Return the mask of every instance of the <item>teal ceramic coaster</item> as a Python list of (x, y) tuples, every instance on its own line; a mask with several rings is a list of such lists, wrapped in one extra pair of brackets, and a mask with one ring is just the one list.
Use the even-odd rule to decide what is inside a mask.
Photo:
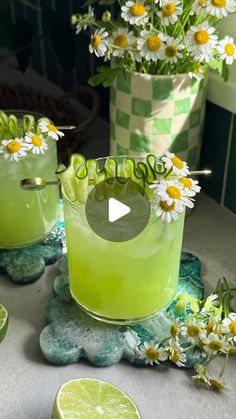
[[(144, 365), (144, 361), (139, 358), (136, 351), (137, 339), (141, 344), (145, 341), (162, 341), (169, 338), (171, 322), (179, 316), (176, 311), (177, 295), (183, 293), (198, 299), (203, 300), (204, 286), (200, 274), (200, 262), (198, 258), (189, 253), (182, 253), (178, 289), (176, 297), (166, 310), (159, 312), (157, 316), (138, 325), (128, 326), (116, 326), (100, 322), (92, 318), (80, 309), (71, 297), (69, 289), (67, 259), (65, 255), (58, 262), (59, 273), (54, 282), (54, 295), (47, 308), (47, 315), (49, 324), (45, 327), (40, 336), (40, 347), (45, 358), (50, 362), (57, 365), (65, 365), (75, 363), (84, 358), (96, 366), (108, 366), (125, 359), (134, 364)], [(190, 368), (201, 361), (201, 352), (196, 348), (186, 351), (187, 357), (186, 367)], [(181, 315), (183, 320), (189, 312), (187, 307), (186, 312)]]
[(56, 262), (62, 254), (62, 250), (65, 240), (63, 222), (59, 222), (57, 225), (45, 240), (38, 244), (22, 248), (9, 250), (0, 250), (0, 273), (5, 274), (14, 282), (20, 284), (26, 284), (34, 282), (39, 279), (45, 270), (45, 266)]

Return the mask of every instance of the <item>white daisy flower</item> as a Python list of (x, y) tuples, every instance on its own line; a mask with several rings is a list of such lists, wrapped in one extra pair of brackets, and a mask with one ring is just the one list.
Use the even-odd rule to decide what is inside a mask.
[(26, 133), (25, 138), (26, 143), (30, 144), (29, 145), (29, 150), (32, 151), (33, 154), (44, 154), (44, 151), (48, 149), (48, 146), (45, 140), (42, 136), (36, 135), (35, 133), (29, 132), (30, 133)]
[(55, 140), (58, 140), (59, 138), (64, 136), (64, 133), (58, 130), (58, 128), (54, 125), (47, 121), (41, 121), (39, 124), (40, 130), (44, 133), (48, 135), (50, 137)]
[(229, 349), (229, 343), (225, 341), (225, 339), (217, 334), (213, 332), (212, 332), (204, 339), (202, 339), (203, 343), (204, 343), (203, 347), (204, 351), (208, 353), (208, 354), (215, 355), (219, 352), (226, 353)]
[(177, 319), (174, 319), (171, 325), (170, 330), (171, 337), (175, 339), (178, 339), (179, 334), (180, 334), (182, 323), (180, 319), (179, 318), (175, 318)]
[(188, 73), (188, 74), (190, 78), (194, 78), (198, 80), (199, 81), (203, 79), (205, 75), (205, 70), (202, 66), (201, 64), (197, 63), (196, 63), (193, 68), (191, 72)]
[(159, 203), (159, 207), (156, 212), (156, 216), (159, 218), (160, 217), (163, 222), (169, 223), (173, 220), (177, 220), (179, 217), (178, 213), (182, 213), (184, 210), (184, 206), (180, 203), (174, 202), (170, 205), (167, 205), (167, 202), (165, 201), (160, 200)]
[(26, 157), (29, 146), (27, 143), (25, 143), (23, 139), (15, 138), (16, 139), (2, 140), (0, 148), (0, 153), (4, 153), (3, 154), (4, 159), (12, 161), (19, 161), (20, 157)]
[(223, 319), (223, 333), (231, 333), (233, 336), (232, 340), (235, 342), (236, 342), (236, 313), (230, 313), (227, 318)]
[(217, 45), (217, 37), (218, 36), (214, 35), (215, 29), (214, 27), (210, 27), (208, 23), (206, 21), (194, 27), (193, 25), (187, 32), (185, 38), (185, 43), (188, 49), (195, 60), (200, 62), (204, 61), (209, 62), (213, 57), (213, 50)]
[(183, 189), (186, 196), (191, 197), (195, 196), (196, 194), (200, 192), (201, 188), (198, 184), (198, 181), (187, 177), (181, 177), (177, 179)]
[(89, 46), (89, 49), (90, 53), (96, 53), (94, 54), (98, 57), (103, 57), (107, 51), (109, 39), (108, 38), (108, 33), (104, 28), (100, 28), (102, 29), (97, 30), (92, 34)]
[(225, 61), (227, 65), (232, 65), (233, 63), (236, 59), (236, 46), (232, 37), (226, 36), (225, 37), (225, 38), (219, 41), (219, 43), (217, 47), (218, 52), (219, 51), (221, 59)]
[(118, 48), (113, 49), (112, 55), (116, 57), (121, 57), (124, 55), (124, 51), (136, 43), (136, 38), (131, 30), (130, 33), (127, 28), (124, 28), (120, 27), (122, 28), (118, 28), (118, 30), (112, 33), (111, 39), (111, 43)]
[(177, 181), (173, 180), (164, 180), (162, 179), (156, 187), (155, 191), (156, 193), (162, 201), (166, 201), (167, 205), (173, 205), (171, 204), (176, 203), (183, 204), (185, 201), (185, 197), (183, 194), (183, 190), (181, 186), (179, 185)]
[(137, 47), (140, 52), (140, 56), (148, 60), (156, 61), (158, 59), (163, 59), (164, 55), (165, 45), (163, 41), (165, 41), (165, 35), (161, 33), (153, 33), (149, 31), (144, 30), (140, 32), (140, 37), (137, 41)]
[(186, 337), (189, 342), (193, 344), (198, 344), (199, 340), (201, 339), (200, 336), (204, 326), (203, 323), (197, 321), (195, 317), (194, 317), (186, 320), (185, 324), (181, 327), (181, 335)]
[(145, 363), (148, 364), (153, 365), (154, 363), (159, 364), (160, 362), (158, 361), (164, 361), (168, 359), (168, 356), (166, 352), (163, 347), (159, 346), (159, 344), (154, 341), (149, 341), (151, 342), (144, 342), (144, 343), (140, 348), (140, 357), (145, 360)]
[(180, 52), (184, 47), (184, 46), (179, 39), (175, 39), (172, 37), (167, 36), (165, 40), (166, 45), (165, 48), (164, 52), (165, 54), (165, 60), (166, 62), (170, 62), (172, 64), (177, 62), (179, 58), (182, 58), (183, 56), (184, 55)]
[(169, 354), (169, 359), (173, 362), (178, 366), (180, 367), (184, 367), (186, 365), (184, 365), (186, 361), (186, 356), (184, 352), (184, 350), (180, 345), (175, 339), (171, 338), (169, 341), (169, 348), (168, 346)]
[(219, 305), (219, 298), (217, 294), (210, 294), (207, 298), (201, 311), (203, 313), (209, 313), (213, 310), (211, 309), (215, 309), (215, 307)]
[(164, 167), (167, 169), (172, 169), (173, 172), (178, 176), (185, 176), (189, 174), (189, 170), (186, 162), (183, 161), (173, 153), (166, 151), (164, 154), (163, 158), (162, 156), (162, 160), (164, 163)]
[(210, 14), (219, 18), (227, 17), (229, 13), (234, 13), (236, 10), (236, 2), (233, 0), (208, 0), (207, 3), (206, 8), (206, 12)]
[(207, 14), (206, 10), (206, 6), (209, 0), (195, 0), (192, 6), (192, 8), (190, 14), (191, 15), (195, 14), (205, 16)]
[(121, 8), (121, 17), (127, 22), (132, 25), (136, 25), (139, 26), (143, 25), (147, 23), (149, 19), (148, 11), (150, 10), (150, 6), (145, 5), (143, 0), (137, 0), (133, 1), (127, 1)]
[(162, 2), (161, 9), (158, 13), (161, 19), (161, 24), (167, 26), (173, 24), (178, 21), (178, 16), (182, 14), (183, 10), (181, 3), (177, 0), (163, 0)]

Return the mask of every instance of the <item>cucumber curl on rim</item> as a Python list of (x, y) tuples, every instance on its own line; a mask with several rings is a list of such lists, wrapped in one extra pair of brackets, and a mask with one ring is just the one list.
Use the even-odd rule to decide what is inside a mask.
[(162, 161), (150, 153), (143, 161), (136, 161), (135, 158), (129, 157), (124, 157), (122, 162), (118, 164), (118, 159), (121, 160), (122, 156), (117, 158), (108, 156), (103, 167), (99, 169), (99, 160), (91, 159), (86, 160), (81, 154), (73, 154), (70, 159), (70, 163), (67, 168), (62, 164), (58, 166), (56, 173), (61, 183), (64, 192), (68, 199), (73, 202), (78, 201), (81, 203), (85, 203), (89, 192), (89, 187), (96, 185), (102, 181), (114, 179), (121, 184), (125, 184), (130, 179), (136, 182), (142, 187), (143, 191), (146, 191), (146, 186), (153, 183), (157, 179), (161, 177), (165, 174), (166, 170), (163, 165)]

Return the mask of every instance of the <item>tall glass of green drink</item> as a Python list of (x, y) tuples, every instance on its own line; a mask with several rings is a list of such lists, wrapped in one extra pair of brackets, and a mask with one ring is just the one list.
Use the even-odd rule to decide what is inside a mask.
[[(200, 189), (195, 182), (185, 176), (189, 172), (186, 164), (176, 157), (175, 163), (180, 166), (183, 162), (183, 171), (179, 170), (180, 175), (176, 175), (171, 168), (165, 168), (166, 162), (156, 162), (155, 156), (149, 156), (140, 167), (138, 158), (120, 157), (85, 161), (82, 156), (74, 155), (69, 167), (58, 174), (61, 181), (64, 203), (64, 211), (69, 270), (70, 289), (73, 297), (83, 309), (95, 318), (108, 322), (120, 324), (131, 324), (151, 317), (170, 303), (174, 297), (177, 289), (184, 222), (185, 206), (192, 206), (193, 186)], [(98, 201), (102, 202), (110, 196), (116, 197), (115, 190), (117, 186), (114, 182), (111, 194), (111, 185), (106, 186), (104, 179), (117, 177), (123, 180), (127, 177), (140, 184), (147, 195), (150, 202), (150, 215), (145, 226), (141, 232), (131, 239), (120, 241), (110, 239), (106, 240), (93, 230), (85, 209), (91, 192), (95, 184), (104, 183), (102, 196), (97, 194)], [(106, 226), (106, 219), (107, 215), (104, 211), (104, 217), (97, 213), (97, 223)], [(118, 186), (125, 200), (125, 194), (130, 193), (129, 189), (121, 182)], [(131, 222), (142, 222), (142, 209), (134, 217)], [(96, 218), (96, 209), (92, 216)], [(113, 161), (117, 162), (116, 168)]]
[(24, 111), (11, 111), (7, 112), (0, 112), (0, 221), (0, 248), (12, 248), (25, 246), (41, 240), (51, 231), (57, 221), (59, 213), (59, 193), (58, 188), (48, 188), (44, 190), (27, 192), (22, 190), (20, 186), (20, 180), (24, 178), (35, 177), (43, 177), (49, 179), (56, 179), (55, 174), (57, 163), (57, 158), (56, 141), (50, 137), (50, 132), (44, 132), (44, 126), (49, 125), (52, 132), (56, 133), (56, 127), (46, 118), (40, 115)]

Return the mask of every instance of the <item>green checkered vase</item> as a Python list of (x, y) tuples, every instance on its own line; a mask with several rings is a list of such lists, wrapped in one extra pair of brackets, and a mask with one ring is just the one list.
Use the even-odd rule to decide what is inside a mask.
[(129, 73), (125, 76), (119, 73), (110, 89), (110, 155), (130, 155), (142, 157), (150, 153), (160, 156), (167, 150), (174, 152), (189, 164), (192, 170), (197, 168), (199, 160), (204, 119), (205, 113), (206, 79), (199, 81), (191, 78), (186, 74), (167, 76), (155, 76), (138, 73)]

